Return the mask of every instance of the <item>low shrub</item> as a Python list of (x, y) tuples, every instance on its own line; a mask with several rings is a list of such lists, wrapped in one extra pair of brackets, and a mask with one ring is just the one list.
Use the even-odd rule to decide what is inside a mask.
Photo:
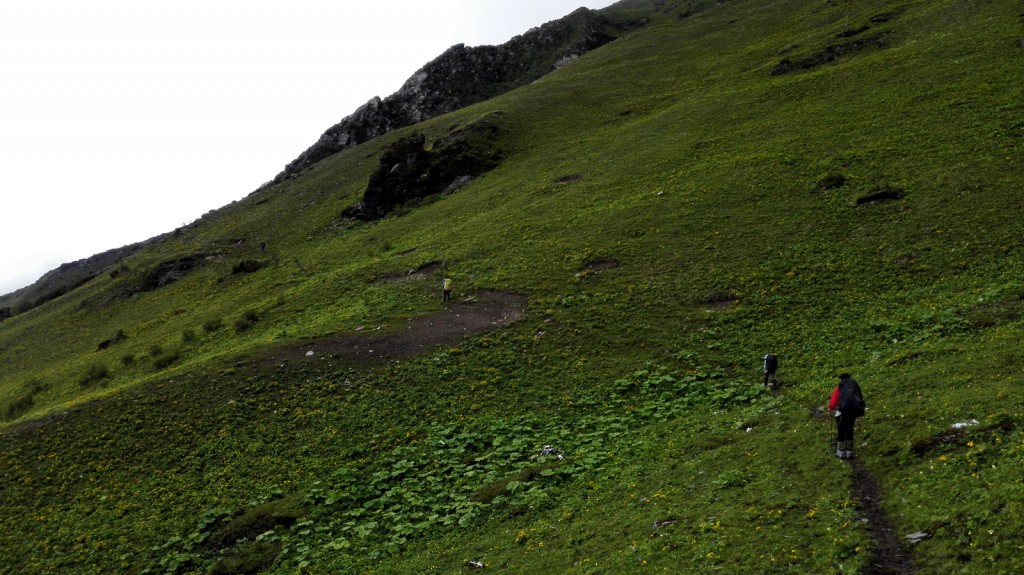
[(272, 501), (252, 508), (235, 517), (214, 533), (210, 540), (210, 544), (215, 548), (221, 549), (230, 547), (243, 540), (252, 540), (257, 536), (278, 526), (291, 526), (301, 518), (306, 516), (307, 512), (299, 503), (300, 499), (294, 496)]
[(38, 378), (31, 378), (25, 383), (24, 387), (29, 393), (33, 394), (38, 393), (44, 391), (50, 387), (48, 385)]
[(110, 375), (108, 368), (104, 364), (94, 363), (88, 367), (83, 375), (78, 382), (79, 386), (84, 388), (108, 378)]
[(29, 411), (35, 404), (36, 395), (48, 389), (48, 385), (38, 378), (30, 378), (22, 387), (22, 394), (10, 402), (4, 409), (2, 413), (2, 417), (9, 420), (17, 418)]
[(223, 325), (223, 319), (218, 317), (219, 318), (212, 318), (205, 320), (202, 326), (203, 330), (207, 333), (211, 333), (220, 329)]
[(163, 353), (153, 358), (153, 368), (157, 370), (165, 369), (177, 361), (180, 357), (180, 353), (176, 351), (172, 351)]
[(474, 501), (489, 504), (499, 497), (506, 497), (512, 493), (512, 490), (523, 484), (531, 482), (544, 476), (544, 470), (552, 470), (562, 465), (562, 462), (554, 462), (548, 464), (531, 466), (517, 474), (484, 486), (478, 490), (470, 499)]
[(841, 174), (834, 173), (824, 176), (817, 184), (819, 189), (824, 190), (830, 190), (842, 187), (846, 182), (846, 177)]
[(234, 328), (237, 333), (245, 332), (259, 321), (259, 316), (254, 310), (249, 310), (244, 313), (242, 317), (238, 319), (234, 322)]
[(127, 338), (127, 337), (123, 330), (119, 329), (113, 337), (103, 341), (99, 343), (97, 347), (97, 351), (106, 349), (111, 346), (114, 345)]
[(261, 542), (253, 542), (240, 545), (229, 554), (221, 558), (208, 570), (207, 575), (249, 575), (261, 572), (272, 564), (280, 553), (282, 548), (281, 543)]
[(6, 407), (3, 414), (5, 419), (15, 419), (30, 410), (34, 403), (34, 393), (27, 393), (9, 403)]
[(234, 265), (232, 269), (232, 274), (251, 273), (258, 271), (267, 265), (268, 262), (256, 260), (241, 260)]

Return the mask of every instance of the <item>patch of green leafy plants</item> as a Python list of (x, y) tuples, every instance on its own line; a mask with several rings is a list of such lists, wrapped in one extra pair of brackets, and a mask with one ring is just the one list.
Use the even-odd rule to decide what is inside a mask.
[[(853, 4), (734, 2), (624, 3), (612, 9), (649, 23), (517, 91), (334, 154), (298, 174), (206, 215), (118, 260), (114, 269), (0, 322), (0, 471), (3, 493), (0, 571), (15, 573), (296, 573), (425, 573), (484, 569), (536, 573), (865, 572), (879, 550), (848, 464), (831, 457), (826, 402), (839, 372), (860, 380), (870, 408), (855, 430), (858, 464), (879, 481), (881, 502), (897, 535), (928, 534), (905, 549), (919, 573), (1017, 573), (1022, 571), (1021, 401), (1021, 158), (1019, 5), (1005, 0), (984, 3), (876, 1)], [(461, 187), (370, 222), (347, 219), (388, 148), (415, 132), (431, 143), (489, 118), (500, 118), (501, 163)], [(338, 342), (379, 343), (421, 320), (441, 329), (451, 314), (478, 310), (490, 290), (523, 295), (526, 317), (502, 328), (423, 350), (370, 363), (344, 355)], [(886, 40), (783, 75), (770, 73), (784, 58), (795, 62), (879, 32)], [(781, 357), (779, 390), (761, 389), (760, 358), (769, 351)], [(210, 543), (234, 521), (251, 524), (222, 547)], [(301, 512), (288, 521), (261, 523), (279, 503)], [(442, 277), (454, 279), (456, 308), (439, 301)], [(914, 441), (947, 437), (957, 437), (915, 452)], [(259, 270), (234, 269), (243, 262), (260, 262)]]
[[(777, 403), (765, 388), (725, 381), (719, 369), (696, 368), (676, 376), (663, 370), (641, 370), (608, 386), (609, 399), (583, 395), (575, 404), (574, 417), (562, 419), (525, 415), (514, 417), (490, 417), (462, 425), (434, 425), (410, 444), (376, 454), (367, 466), (343, 466), (313, 483), (304, 496), (312, 513), (286, 530), (266, 530), (255, 539), (282, 545), (280, 564), (315, 570), (364, 570), (383, 560), (391, 560), (430, 534), (447, 533), (462, 537), (471, 528), (503, 517), (533, 518), (559, 510), (564, 513), (575, 494), (593, 487), (594, 478), (619, 475), (628, 466), (618, 454), (630, 451), (641, 438), (650, 438), (650, 427), (695, 420), (695, 412), (722, 405), (749, 406), (752, 413), (769, 411)], [(718, 471), (711, 487), (727, 492), (744, 486), (754, 479), (735, 469)], [(713, 532), (721, 527), (720, 520), (709, 526), (701, 519), (696, 528)], [(855, 559), (854, 544), (847, 551), (830, 560)], [(708, 551), (699, 563), (715, 563), (715, 552)], [(748, 396), (733, 396), (729, 389), (744, 387)], [(264, 504), (246, 513), (263, 517)], [(680, 521), (663, 519), (667, 527)], [(165, 544), (160, 552), (174, 554)], [(653, 501), (669, 496), (655, 493)], [(813, 501), (792, 506), (816, 505)]]

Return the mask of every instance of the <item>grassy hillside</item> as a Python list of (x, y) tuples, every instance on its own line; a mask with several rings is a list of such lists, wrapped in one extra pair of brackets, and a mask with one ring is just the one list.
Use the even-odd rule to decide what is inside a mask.
[[(650, 23), (520, 90), (337, 153), (297, 176), (218, 210), (135, 253), (71, 292), (0, 323), (0, 486), (0, 573), (646, 573), (882, 573), (904, 568), (901, 552), (919, 573), (1018, 573), (1024, 570), (1024, 432), (1020, 388), (1024, 300), (1021, 190), (1024, 154), (1024, 19), (1019, 1), (958, 1), (625, 2), (612, 9), (650, 17)], [(485, 119), (500, 131), (502, 164), (451, 193), (412, 202), (376, 223), (346, 218), (390, 144), (415, 133), (432, 143)], [(859, 379), (869, 407), (857, 430), (856, 463), (842, 462), (829, 453), (830, 418), (821, 409), (842, 371)], [(781, 390), (760, 388), (760, 356), (779, 353)], [(441, 303), (437, 287), (444, 276), (455, 280), (454, 303)], [(902, 537), (916, 531), (929, 536), (912, 545)]]

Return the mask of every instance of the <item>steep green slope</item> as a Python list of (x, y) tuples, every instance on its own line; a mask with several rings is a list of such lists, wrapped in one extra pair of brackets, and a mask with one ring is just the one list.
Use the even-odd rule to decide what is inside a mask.
[[(734, 2), (624, 3), (618, 7), (648, 14), (652, 22), (520, 90), (330, 156), (310, 170), (202, 218), (70, 293), (0, 324), (0, 398), (10, 421), (0, 441), (5, 533), (0, 534), (0, 571), (7, 573), (397, 573), (491, 571), (543, 573), (868, 572), (886, 557), (853, 478), (875, 477), (897, 536), (919, 531), (931, 537), (907, 549), (919, 573), (1018, 573), (1024, 528), (1019, 386), (1024, 286), (1021, 257), (1022, 63), (1020, 4), (1011, 1)], [(502, 165), (452, 193), (411, 204), (375, 224), (345, 219), (389, 144), (416, 132), (432, 142), (484, 118), (501, 125)], [(360, 341), (392, 346), (413, 319), (479, 311), (497, 291), (526, 295), (527, 317), (505, 327), (385, 361), (358, 361), (347, 350)], [(858, 431), (858, 464), (841, 463), (828, 453), (828, 417), (815, 417), (842, 370), (860, 379), (870, 408)], [(759, 357), (769, 350), (781, 354), (783, 389), (775, 395), (759, 387)], [(457, 308), (442, 306), (436, 288), (442, 276), (455, 279)]]

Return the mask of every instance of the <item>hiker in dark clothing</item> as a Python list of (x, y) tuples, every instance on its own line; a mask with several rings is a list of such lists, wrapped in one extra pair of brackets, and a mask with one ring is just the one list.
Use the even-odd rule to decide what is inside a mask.
[[(776, 376), (776, 372), (778, 368), (778, 358), (776, 355), (768, 353), (763, 358), (764, 386), (775, 388), (778, 384), (778, 380)], [(770, 381), (772, 385), (768, 385)]]
[(828, 406), (830, 410), (834, 410), (837, 424), (837, 447), (836, 456), (842, 459), (853, 459), (853, 435), (855, 422), (858, 417), (863, 416), (866, 407), (859, 384), (849, 375), (845, 373), (840, 376), (840, 381), (833, 392)]

